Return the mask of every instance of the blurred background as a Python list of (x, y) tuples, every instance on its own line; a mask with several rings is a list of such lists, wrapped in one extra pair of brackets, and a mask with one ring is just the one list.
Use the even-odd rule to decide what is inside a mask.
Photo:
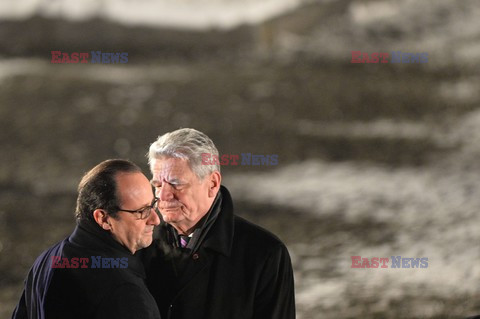
[[(298, 318), (458, 318), (480, 313), (480, 214), (479, 156), (480, 152), (480, 7), (476, 0), (373, 0), (263, 0), (103, 0), (1, 0), (0, 5), (0, 155), (0, 317), (9, 318), (21, 294), (23, 279), (38, 254), (73, 231), (76, 187), (83, 173), (106, 158), (129, 158), (142, 166), (149, 177), (145, 154), (158, 135), (182, 127), (193, 127), (206, 133), (214, 140), (221, 154), (279, 154), (278, 166), (223, 166), (224, 182), (233, 195), (237, 213), (273, 231), (288, 245), (295, 271)], [(51, 51), (70, 52), (128, 52), (127, 64), (51, 64)], [(351, 51), (428, 53), (428, 64), (351, 64)], [(428, 258), (428, 269), (351, 269), (351, 256)]]

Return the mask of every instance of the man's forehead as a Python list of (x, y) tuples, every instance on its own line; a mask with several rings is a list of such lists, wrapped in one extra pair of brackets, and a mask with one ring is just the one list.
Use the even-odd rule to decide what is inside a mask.
[(156, 159), (152, 160), (151, 167), (150, 167), (152, 171), (159, 171), (182, 170), (189, 167), (188, 164), (187, 160), (179, 158), (158, 158), (160, 159)]
[(118, 184), (133, 184), (131, 183), (137, 184), (142, 183), (146, 178), (146, 176), (141, 172), (119, 172), (115, 175), (115, 179)]
[(127, 198), (131, 198), (142, 197), (149, 195), (151, 195), (152, 191), (149, 182), (147, 178), (143, 173), (139, 172), (132, 173), (123, 173), (117, 174), (116, 178), (117, 186), (117, 191), (120, 195), (122, 201)]
[(160, 159), (154, 159), (151, 164), (151, 171), (153, 176), (153, 180), (158, 179), (179, 180), (193, 173), (190, 168), (188, 164), (187, 160), (179, 158), (162, 158)]

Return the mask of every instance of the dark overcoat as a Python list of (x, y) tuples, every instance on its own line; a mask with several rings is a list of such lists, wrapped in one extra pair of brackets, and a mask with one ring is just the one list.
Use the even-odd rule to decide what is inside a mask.
[[(28, 274), (22, 296), (11, 318), (18, 319), (63, 319), (67, 318), (130, 319), (160, 319), (159, 311), (154, 300), (145, 285), (145, 271), (140, 259), (115, 240), (110, 234), (91, 222), (81, 221), (70, 237), (55, 245), (39, 256)], [(88, 262), (84, 259), (82, 263), (81, 258), (87, 258)]]
[(219, 194), (220, 200), (215, 202), (209, 212), (220, 210), (215, 221), (196, 248), (192, 249), (179, 248), (172, 231), (175, 232), (172, 227), (164, 223), (159, 229), (159, 236), (150, 247), (142, 251), (147, 271), (147, 284), (159, 307), (163, 319), (295, 319), (294, 279), (290, 257), (286, 247), (276, 236), (244, 219), (234, 215), (232, 200), (228, 190), (222, 186)]

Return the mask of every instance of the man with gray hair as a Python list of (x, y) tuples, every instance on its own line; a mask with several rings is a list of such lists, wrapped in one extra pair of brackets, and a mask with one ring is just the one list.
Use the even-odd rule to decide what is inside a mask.
[(276, 236), (234, 214), (232, 199), (227, 189), (221, 185), (220, 166), (216, 163), (209, 165), (202, 164), (202, 153), (218, 157), (218, 151), (210, 138), (196, 129), (184, 128), (162, 135), (151, 146), (148, 154), (150, 167), (153, 176), (151, 182), (159, 199), (158, 209), (164, 221), (153, 244), (143, 252), (144, 263), (147, 271), (147, 284), (159, 307), (163, 319), (207, 318), (212, 319), (254, 319), (295, 319), (294, 281), (291, 261), (286, 247)]

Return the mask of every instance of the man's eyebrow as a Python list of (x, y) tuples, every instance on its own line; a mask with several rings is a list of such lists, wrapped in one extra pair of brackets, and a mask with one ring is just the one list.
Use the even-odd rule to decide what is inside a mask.
[[(173, 178), (173, 179), (166, 181), (165, 180), (166, 183), (174, 185), (178, 185), (187, 184), (187, 182), (185, 182), (177, 178)], [(152, 179), (150, 182), (151, 185), (160, 184), (162, 182), (156, 179)]]
[(150, 206), (152, 202), (150, 202), (148, 203), (143, 205), (140, 209), (144, 209), (145, 208), (150, 207)]
[(186, 183), (177, 178), (174, 178), (168, 181), (166, 181), (167, 183), (177, 185), (185, 184)]

